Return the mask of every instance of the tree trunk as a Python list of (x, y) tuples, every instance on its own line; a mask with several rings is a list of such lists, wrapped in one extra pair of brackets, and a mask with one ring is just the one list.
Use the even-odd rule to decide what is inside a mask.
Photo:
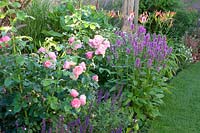
[(134, 1), (136, 0), (124, 0), (122, 8), (123, 23), (122, 29), (123, 31), (130, 32), (130, 21), (129, 23), (128, 18), (131, 12), (133, 12), (134, 6)]
[(129, 23), (128, 18), (130, 14), (130, 13), (134, 12), (134, 21), (135, 29), (137, 29), (138, 25), (138, 18), (139, 4), (139, 0), (124, 0), (122, 8), (123, 24), (122, 29), (123, 31), (130, 32), (130, 21)]

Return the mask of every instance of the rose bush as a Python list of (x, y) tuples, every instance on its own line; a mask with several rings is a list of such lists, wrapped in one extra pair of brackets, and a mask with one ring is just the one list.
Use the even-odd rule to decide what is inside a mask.
[[(28, 55), (2, 55), (0, 58), (1, 65), (0, 69), (1, 81), (0, 85), (1, 89), (1, 122), (2, 130), (18, 130), (25, 126), (27, 130), (35, 132), (41, 129), (40, 124), (42, 119), (48, 120), (47, 126), (57, 127), (56, 126), (59, 116), (63, 116), (65, 118), (65, 122), (75, 119), (81, 111), (82, 107), (87, 106), (94, 99), (96, 90), (98, 89), (98, 76), (94, 72), (95, 68), (94, 59), (103, 56), (103, 55), (94, 55), (92, 60), (87, 58), (83, 53), (87, 53), (88, 49), (96, 51), (88, 44), (82, 44), (84, 48), (78, 49), (73, 49), (76, 41), (58, 45), (56, 46), (53, 45), (53, 39), (47, 39), (43, 47), (39, 48), (37, 53), (32, 53)], [(97, 36), (104, 40), (96, 40), (96, 43), (103, 45), (101, 41), (105, 40), (107, 44), (109, 44), (108, 40), (99, 35)], [(69, 55), (66, 51), (70, 49), (72, 53)], [(103, 49), (105, 55), (106, 49)], [(12, 63), (8, 66), (11, 61)], [(62, 49), (58, 48), (62, 47)], [(80, 97), (78, 97), (80, 93)]]

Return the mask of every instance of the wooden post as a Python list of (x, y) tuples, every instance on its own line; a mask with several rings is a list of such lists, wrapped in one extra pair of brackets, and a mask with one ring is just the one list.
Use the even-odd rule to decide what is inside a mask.
[(135, 16), (134, 23), (136, 32), (138, 28), (138, 20), (139, 14), (138, 16), (139, 12), (139, 0), (135, 0), (135, 7), (134, 10)]

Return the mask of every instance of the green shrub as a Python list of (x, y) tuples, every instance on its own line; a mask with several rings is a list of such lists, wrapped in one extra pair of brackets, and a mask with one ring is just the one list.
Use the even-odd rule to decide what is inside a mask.
[(193, 10), (189, 10), (183, 9), (181, 10), (177, 10), (174, 19), (173, 27), (171, 28), (169, 32), (169, 36), (181, 38), (186, 32), (187, 31), (188, 31), (192, 28), (196, 27), (197, 25), (198, 18), (198, 14), (197, 11)]
[[(198, 17), (197, 12), (194, 10), (190, 10), (186, 9), (186, 5), (184, 5), (184, 3), (178, 0), (158, 0), (154, 1), (150, 0), (141, 0), (140, 3), (140, 13), (147, 12), (149, 13), (149, 19), (145, 26), (149, 32), (154, 33), (160, 33), (165, 34), (170, 38), (177, 38), (181, 39), (182, 37), (185, 33), (188, 30), (192, 27), (196, 26), (197, 21)], [(159, 11), (164, 12), (174, 12), (176, 13), (173, 17), (169, 19), (171, 21), (172, 19), (172, 22), (169, 27), (169, 25), (162, 24), (162, 25), (156, 21), (155, 20), (154, 13)]]
[(162, 11), (166, 11), (164, 12), (171, 11), (177, 11), (175, 10), (181, 6), (181, 2), (178, 0), (140, 0), (140, 13), (147, 11), (147, 12)]

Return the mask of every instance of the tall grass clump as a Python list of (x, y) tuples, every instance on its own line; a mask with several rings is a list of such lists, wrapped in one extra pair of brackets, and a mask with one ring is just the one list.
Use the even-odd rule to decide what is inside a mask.
[(47, 22), (49, 11), (50, 13), (51, 8), (51, 4), (52, 0), (33, 0), (31, 4), (25, 9), (26, 14), (33, 17), (34, 18), (27, 18), (26, 21), (23, 22), (24, 27), (19, 30), (19, 34), (28, 36), (32, 37), (34, 41), (33, 42), (32, 46), (31, 46), (33, 49), (38, 47), (39, 43), (39, 42), (44, 40), (44, 35), (42, 33), (43, 30), (47, 30), (48, 28)]

